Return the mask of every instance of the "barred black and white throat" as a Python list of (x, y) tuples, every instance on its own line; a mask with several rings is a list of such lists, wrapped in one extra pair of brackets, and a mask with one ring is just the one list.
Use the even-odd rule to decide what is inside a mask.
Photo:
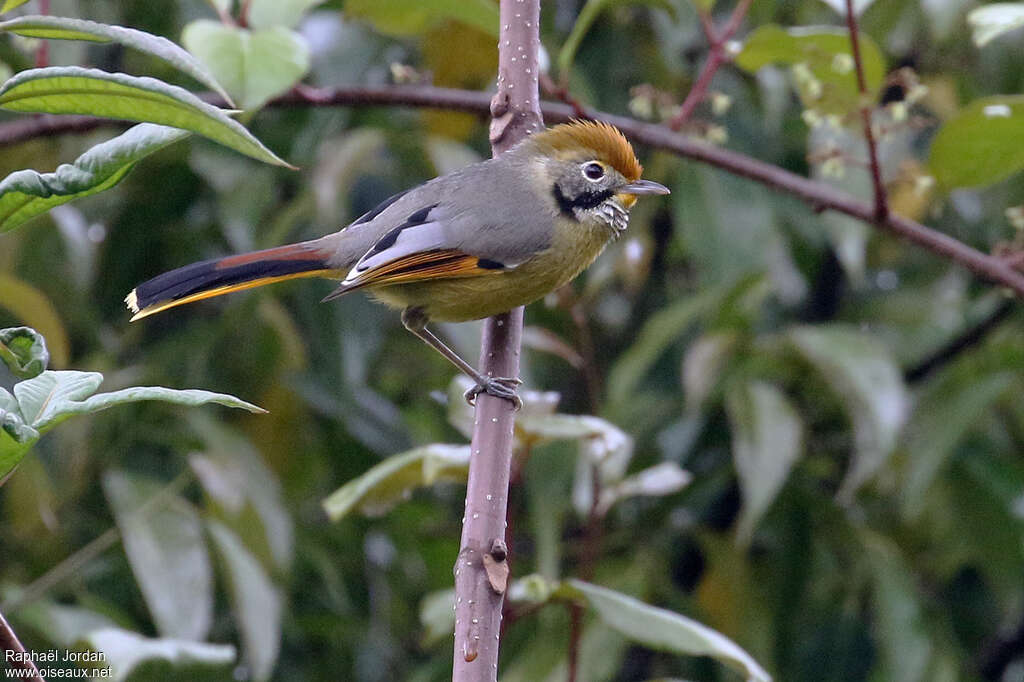
[(612, 240), (616, 240), (627, 230), (629, 219), (629, 211), (620, 204), (618, 198), (613, 196), (589, 211), (593, 218), (606, 224), (613, 230)]

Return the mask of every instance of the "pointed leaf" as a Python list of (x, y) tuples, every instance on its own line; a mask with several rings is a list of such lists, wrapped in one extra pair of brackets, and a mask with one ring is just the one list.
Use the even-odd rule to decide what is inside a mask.
[(783, 486), (802, 449), (802, 422), (797, 412), (782, 392), (771, 384), (756, 381), (731, 386), (726, 395), (726, 407), (732, 430), (732, 448), (734, 461), (744, 501), (738, 525), (737, 536), (741, 545), (748, 544), (756, 526)]
[(49, 641), (63, 647), (70, 647), (94, 630), (116, 627), (116, 623), (106, 616), (85, 608), (61, 604), (41, 598), (17, 609), (18, 619), (25, 622), (38, 631), (44, 633)]
[(884, 673), (882, 679), (893, 682), (925, 682), (935, 679), (927, 674), (935, 652), (927, 631), (928, 619), (917, 595), (914, 573), (894, 545), (889, 540), (866, 531), (862, 534), (865, 556), (874, 581), (873, 598), (877, 644)]
[(988, 185), (1004, 179), (1024, 169), (1024, 145), (1007, 142), (1024, 139), (1024, 95), (986, 97), (972, 102), (942, 126), (932, 142), (929, 166), (936, 179), (947, 189)]
[(186, 26), (182, 35), (182, 43), (213, 72), (245, 110), (257, 109), (271, 98), (288, 90), (304, 76), (310, 65), (309, 50), (302, 36), (282, 26), (278, 26), (252, 31), (206, 19), (194, 21)]
[(0, 359), (15, 377), (23, 379), (31, 378), (36, 376), (46, 369), (49, 362), (49, 355), (43, 335), (28, 327), (14, 327), (0, 330)]
[(265, 410), (233, 396), (194, 389), (180, 390), (161, 387), (133, 387), (112, 392), (93, 395), (104, 377), (100, 373), (72, 371), (52, 371), (48, 370), (33, 379), (15, 384), (14, 392), (27, 423), (42, 432), (71, 415), (96, 412), (116, 405), (149, 400), (154, 400), (189, 406), (197, 406), (212, 403), (259, 413)]
[(885, 463), (893, 451), (897, 437), (907, 415), (908, 399), (902, 377), (888, 350), (872, 337), (853, 329), (836, 325), (798, 327), (789, 333), (790, 340), (807, 361), (815, 367), (829, 385), (853, 424), (855, 449), (851, 464), (839, 491), (839, 500), (850, 502), (859, 487), (874, 475)]
[(186, 90), (155, 79), (74, 67), (51, 67), (20, 72), (0, 87), (0, 107), (11, 111), (68, 114), (82, 114), (161, 124), (194, 132), (258, 160), (287, 167), (292, 167), (276, 156), (239, 123), (230, 118), (226, 112), (201, 100)]
[(23, 36), (36, 38), (70, 40), (82, 40), (96, 42), (115, 42), (140, 51), (166, 62), (216, 92), (231, 104), (230, 97), (207, 69), (185, 50), (168, 39), (131, 28), (104, 24), (86, 20), (54, 16), (24, 16), (0, 23), (0, 32), (8, 31)]
[(737, 345), (738, 338), (736, 332), (718, 332), (705, 334), (689, 345), (684, 356), (682, 373), (684, 393), (688, 409), (692, 412), (698, 412), (705, 401), (722, 379), (723, 369)]
[[(771, 24), (761, 26), (748, 36), (734, 63), (752, 73), (767, 65), (779, 63), (794, 67), (796, 83), (805, 108), (813, 109), (826, 113), (843, 115), (859, 109), (860, 94), (852, 58), (849, 35), (845, 28), (825, 26), (786, 28)], [(860, 53), (868, 92), (875, 93), (881, 85), (886, 69), (884, 58), (876, 43), (862, 31), (859, 36)]]
[(203, 640), (212, 625), (213, 609), (213, 573), (202, 530), (202, 523), (195, 509), (180, 496), (166, 493), (163, 483), (140, 476), (110, 470), (104, 477), (103, 486), (117, 523), (131, 567), (158, 631), (162, 636), (190, 640)]
[(130, 680), (160, 680), (164, 682), (211, 682), (230, 678), (233, 664), (236, 656), (234, 647), (230, 646), (172, 639), (152, 639), (127, 630), (116, 628), (104, 628), (89, 633), (78, 642), (79, 647), (102, 653), (111, 671), (109, 679), (119, 682)]
[(968, 13), (967, 20), (972, 30), (973, 40), (978, 47), (982, 47), (994, 39), (1008, 32), (1024, 26), (1024, 2), (1008, 3), (988, 4), (977, 8)]
[(194, 431), (202, 437), (206, 448), (189, 456), (189, 462), (208, 495), (217, 503), (233, 529), (242, 534), (249, 546), (257, 550), (258, 555), (269, 557), (277, 568), (285, 570), (289, 567), (294, 551), (292, 520), (282, 498), (279, 481), (250, 442), (211, 417), (200, 412), (191, 412), (188, 416), (189, 423)]
[(603, 516), (616, 503), (627, 498), (640, 496), (651, 497), (659, 497), (669, 495), (679, 491), (690, 483), (693, 477), (690, 473), (684, 470), (676, 462), (663, 462), (643, 470), (624, 479), (613, 486), (602, 488), (596, 511)]
[(278, 657), (281, 641), (282, 596), (277, 586), (271, 581), (264, 568), (229, 528), (215, 521), (209, 521), (208, 528), (226, 569), (235, 619), (242, 636), (244, 656), (253, 679), (265, 680), (270, 677)]
[(323, 506), (331, 521), (339, 521), (356, 508), (366, 515), (381, 515), (401, 500), (408, 497), (415, 488), (429, 486), (441, 481), (465, 482), (468, 472), (470, 449), (468, 445), (431, 444), (388, 458), (359, 477), (348, 482), (324, 500)]
[(91, 148), (71, 164), (63, 164), (53, 173), (40, 174), (32, 170), (17, 171), (0, 181), (0, 232), (9, 231), (23, 224), (30, 219), (56, 206), (109, 189), (122, 180), (137, 161), (189, 135), (186, 131), (153, 124), (140, 124), (117, 137)]
[(561, 596), (585, 600), (606, 624), (633, 640), (650, 648), (672, 653), (699, 656), (709, 656), (735, 669), (753, 682), (769, 682), (772, 678), (749, 654), (727, 637), (680, 614), (646, 604), (634, 598), (612, 590), (578, 580), (569, 580), (562, 583)]
[(906, 429), (906, 457), (908, 468), (903, 495), (903, 513), (911, 518), (923, 511), (925, 495), (936, 477), (947, 463), (955, 448), (968, 432), (1000, 397), (1005, 394), (1015, 380), (1017, 372), (1012, 368), (979, 376), (973, 371), (956, 371), (929, 383), (917, 404)]
[(608, 381), (610, 402), (617, 403), (627, 400), (652, 366), (672, 343), (676, 341), (702, 316), (714, 309), (724, 293), (716, 288), (683, 299), (653, 315), (642, 327), (636, 337), (636, 341), (620, 357), (612, 368)]

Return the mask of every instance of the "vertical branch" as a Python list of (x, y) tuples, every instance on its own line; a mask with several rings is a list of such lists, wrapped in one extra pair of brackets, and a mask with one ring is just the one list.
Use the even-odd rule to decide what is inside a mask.
[[(0, 613), (0, 648), (3, 652), (3, 661), (13, 670), (25, 671), (29, 679), (34, 678), (42, 681), (43, 678), (34, 662), (26, 653), (25, 649), (4, 616)], [(12, 652), (19, 655), (11, 655), (7, 652)]]
[[(453, 682), (496, 681), (502, 607), (509, 571), (505, 532), (515, 413), (511, 402), (482, 392), (478, 397), (460, 551), (455, 565), (456, 615)], [(494, 155), (500, 154), (543, 126), (539, 109), (538, 68), (540, 0), (501, 0), (497, 92), (491, 102), (490, 138)], [(487, 376), (518, 377), (523, 310), (519, 308), (485, 321), (479, 370)]]
[(872, 110), (870, 96), (868, 92), (859, 45), (859, 30), (854, 8), (854, 0), (846, 0), (847, 22), (850, 37), (852, 53), (860, 95), (860, 113), (862, 118), (873, 184), (874, 198), (874, 220), (879, 223), (884, 222), (888, 217), (889, 212), (887, 196), (882, 177), (872, 123)]

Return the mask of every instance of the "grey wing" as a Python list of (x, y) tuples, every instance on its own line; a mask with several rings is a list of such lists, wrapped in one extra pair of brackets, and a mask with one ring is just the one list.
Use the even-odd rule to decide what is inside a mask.
[[(512, 269), (549, 244), (550, 234), (540, 227), (545, 223), (530, 193), (504, 183), (496, 165), (488, 160), (434, 180), (388, 200), (353, 223), (345, 232), (365, 232), (378, 236), (350, 269), (342, 286), (354, 285), (374, 270), (419, 254), (434, 252), (459, 253), (477, 258), (489, 269)], [(496, 199), (509, 208), (503, 211), (496, 205)]]

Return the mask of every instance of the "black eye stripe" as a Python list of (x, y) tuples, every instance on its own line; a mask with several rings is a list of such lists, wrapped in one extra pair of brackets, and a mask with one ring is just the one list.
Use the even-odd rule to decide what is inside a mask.
[(566, 197), (557, 183), (552, 187), (552, 192), (558, 206), (563, 215), (572, 218), (576, 220), (575, 209), (582, 209), (586, 210), (595, 208), (614, 195), (614, 192), (610, 190), (604, 190), (596, 192), (590, 191), (586, 191), (575, 197)]

